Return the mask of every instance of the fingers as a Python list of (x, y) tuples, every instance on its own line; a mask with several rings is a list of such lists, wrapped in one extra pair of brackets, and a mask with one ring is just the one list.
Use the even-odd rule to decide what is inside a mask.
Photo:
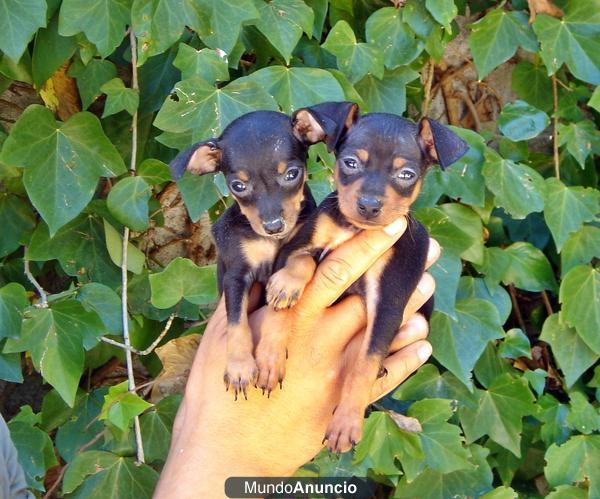
[(441, 249), (439, 243), (434, 239), (430, 237), (429, 242), (428, 254), (426, 262), (425, 269), (427, 269), (432, 266), (435, 261), (439, 258), (441, 253)]
[(415, 290), (409, 299), (404, 312), (404, 319), (405, 321), (412, 316), (433, 296), (435, 289), (435, 281), (432, 275), (428, 273), (424, 273), (419, 282)]
[(405, 347), (384, 360), (383, 365), (387, 371), (387, 375), (377, 379), (373, 386), (371, 393), (371, 401), (377, 400), (395, 388), (427, 361), (431, 354), (432, 350), (431, 344), (425, 340), (420, 340)]
[(413, 343), (420, 340), (426, 339), (429, 329), (428, 321), (421, 314), (415, 314), (406, 321), (400, 328), (397, 334), (394, 338), (389, 349), (390, 355)]
[(406, 230), (406, 219), (402, 217), (382, 230), (364, 230), (332, 252), (318, 267), (313, 279), (307, 287), (301, 300), (301, 306), (317, 310), (325, 308), (332, 304), (342, 293), (372, 265), (379, 256), (389, 249)]

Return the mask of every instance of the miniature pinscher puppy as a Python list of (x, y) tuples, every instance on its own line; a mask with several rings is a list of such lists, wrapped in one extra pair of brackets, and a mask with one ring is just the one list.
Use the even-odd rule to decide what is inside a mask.
[(256, 361), (253, 355), (253, 343), (247, 315), (249, 290), (254, 282), (266, 284), (271, 275), (276, 255), (283, 244), (291, 237), (296, 227), (316, 206), (309, 189), (305, 186), (307, 149), (310, 145), (323, 139), (316, 138), (296, 123), (295, 116), (269, 111), (257, 111), (243, 115), (228, 125), (220, 137), (196, 144), (176, 157), (171, 164), (174, 179), (181, 177), (186, 170), (198, 175), (220, 171), (224, 174), (230, 191), (236, 202), (223, 213), (213, 226), (212, 231), (218, 251), (217, 278), (220, 293), (224, 293), (227, 313), (227, 362), (224, 379), (227, 390), (231, 385), (236, 399), (240, 391), (246, 396), (248, 385), (257, 381), (259, 370), (263, 372), (261, 387), (270, 391), (276, 383), (281, 381), (286, 352), (284, 343), (268, 347), (269, 338), (261, 339), (263, 358)]
[[(438, 162), (443, 169), (463, 156), (468, 148), (465, 142), (445, 126), (426, 118), (416, 124), (393, 114), (372, 113), (359, 116), (356, 107), (347, 108), (347, 103), (339, 103), (349, 114), (343, 119), (347, 124), (333, 146), (336, 157), (335, 175), (337, 191), (328, 196), (281, 251), (276, 264), (277, 271), (267, 285), (267, 302), (277, 310), (293, 306), (312, 277), (318, 262), (324, 255), (360, 231), (382, 228), (404, 215), (408, 218), (407, 232), (345, 293), (361, 295), (367, 309), (367, 328), (359, 355), (345, 377), (340, 400), (325, 436), (329, 450), (337, 452), (346, 451), (361, 439), (364, 412), (370, 401), (371, 387), (378, 376), (385, 373), (382, 363), (402, 322), (405, 307), (423, 273), (429, 246), (429, 236), (424, 227), (410, 216), (410, 208), (420, 191), (424, 175), (430, 165)], [(306, 109), (298, 111), (297, 118), (314, 137), (328, 136), (328, 117), (317, 111)], [(431, 299), (421, 311), (430, 316), (433, 303)]]

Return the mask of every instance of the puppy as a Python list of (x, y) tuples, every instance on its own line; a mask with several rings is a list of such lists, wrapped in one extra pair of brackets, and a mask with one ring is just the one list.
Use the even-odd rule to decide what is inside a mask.
[[(267, 111), (259, 111), (246, 114), (229, 124), (220, 137), (196, 144), (178, 155), (170, 164), (174, 179), (181, 177), (185, 171), (198, 175), (221, 171), (225, 176), (228, 187), (236, 203), (226, 210), (213, 226), (212, 231), (218, 251), (217, 278), (220, 293), (224, 293), (227, 313), (227, 362), (224, 379), (227, 390), (231, 386), (236, 399), (241, 391), (246, 398), (248, 385), (256, 382), (259, 369), (267, 373), (261, 387), (270, 391), (279, 380), (285, 361), (285, 346), (280, 342), (272, 347), (268, 345), (270, 338), (261, 338), (262, 365), (258, 366), (253, 355), (253, 344), (247, 316), (249, 290), (255, 281), (265, 285), (272, 272), (274, 262), (279, 249), (293, 234), (296, 227), (316, 206), (309, 189), (305, 184), (307, 150), (310, 145), (325, 139), (302, 127), (303, 123), (282, 113)], [(324, 106), (314, 106), (317, 113)]]
[[(327, 197), (280, 253), (276, 267), (278, 271), (270, 278), (267, 288), (267, 301), (275, 309), (293, 307), (313, 275), (318, 261), (328, 252), (361, 231), (382, 228), (402, 216), (408, 217), (407, 231), (346, 293), (361, 295), (367, 308), (367, 328), (358, 358), (344, 380), (341, 398), (325, 436), (330, 450), (338, 452), (347, 450), (361, 439), (364, 412), (369, 402), (371, 388), (379, 373), (385, 372), (381, 364), (388, 353), (390, 344), (402, 322), (405, 307), (423, 273), (428, 251), (429, 237), (424, 227), (410, 216), (410, 207), (419, 194), (424, 176), (429, 166), (438, 162), (443, 169), (463, 156), (468, 149), (466, 143), (445, 126), (426, 118), (416, 124), (393, 114), (373, 113), (359, 116), (355, 108), (343, 120), (345, 124), (333, 146), (336, 156), (335, 176), (337, 191)], [(330, 117), (322, 114), (321, 110), (304, 109), (297, 111), (296, 120), (313, 138), (323, 140), (328, 131), (323, 125)], [(422, 311), (428, 316), (433, 306), (432, 299)], [(347, 109), (347, 103), (339, 103), (341, 109)]]

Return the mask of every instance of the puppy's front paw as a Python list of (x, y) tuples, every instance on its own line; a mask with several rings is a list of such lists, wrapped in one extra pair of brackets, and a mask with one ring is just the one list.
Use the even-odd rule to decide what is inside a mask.
[(239, 393), (243, 393), (245, 399), (247, 399), (247, 390), (250, 384), (255, 384), (258, 372), (257, 365), (251, 354), (243, 357), (232, 357), (228, 358), (227, 364), (223, 379), (227, 390), (231, 387), (235, 397), (236, 401)]
[(323, 442), (327, 442), (326, 447), (332, 452), (337, 454), (350, 450), (355, 444), (359, 442), (362, 436), (362, 429), (364, 412), (355, 407), (349, 408), (340, 405), (335, 411), (332, 419), (327, 429)]
[(257, 382), (257, 386), (262, 389), (263, 395), (266, 390), (269, 396), (278, 383), (282, 389), (282, 384), (285, 374), (285, 367), (287, 356), (287, 349), (284, 341), (279, 341), (273, 338), (261, 338), (256, 351), (256, 360), (259, 372)]
[(293, 307), (299, 299), (308, 281), (296, 275), (287, 268), (283, 268), (271, 276), (266, 288), (267, 296), (267, 303), (276, 310), (280, 310)]

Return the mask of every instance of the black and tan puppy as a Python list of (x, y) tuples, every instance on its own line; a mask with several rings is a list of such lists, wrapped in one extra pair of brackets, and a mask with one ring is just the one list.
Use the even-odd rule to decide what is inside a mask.
[[(325, 436), (330, 450), (338, 452), (347, 450), (361, 438), (364, 411), (369, 403), (371, 388), (382, 368), (382, 362), (402, 321), (405, 307), (423, 273), (428, 251), (429, 237), (424, 227), (410, 216), (410, 207), (419, 194), (425, 172), (432, 163), (439, 163), (443, 169), (460, 158), (468, 149), (466, 143), (446, 127), (432, 120), (422, 119), (418, 125), (392, 114), (374, 113), (359, 116), (354, 107), (344, 119), (346, 125), (333, 146), (336, 156), (335, 174), (337, 191), (328, 196), (280, 253), (276, 266), (279, 270), (271, 277), (267, 287), (267, 300), (276, 310), (293, 306), (312, 277), (318, 262), (326, 253), (362, 230), (382, 228), (402, 216), (408, 217), (408, 227), (404, 234), (347, 293), (361, 295), (367, 308), (367, 328), (358, 358), (344, 380), (341, 398)], [(297, 111), (297, 122), (315, 138), (323, 139), (329, 134), (325, 125), (329, 118), (318, 111), (306, 109)], [(431, 310), (431, 301), (424, 311), (427, 316)], [(340, 108), (347, 108), (347, 103), (339, 103)]]
[[(219, 171), (224, 174), (230, 191), (236, 203), (226, 210), (214, 225), (212, 230), (218, 251), (217, 274), (219, 289), (225, 296), (228, 323), (227, 340), (228, 358), (224, 376), (226, 387), (231, 386), (236, 398), (240, 391), (245, 395), (248, 385), (256, 381), (258, 373), (257, 363), (253, 355), (253, 343), (247, 317), (247, 306), (249, 290), (254, 282), (265, 284), (271, 275), (276, 255), (283, 244), (291, 237), (296, 227), (316, 206), (309, 189), (305, 186), (307, 149), (310, 145), (323, 139), (312, 134), (302, 123), (295, 124), (295, 117), (271, 111), (258, 111), (246, 114), (230, 123), (219, 138), (196, 144), (176, 157), (171, 164), (174, 179), (181, 177), (186, 170), (197, 175)], [(279, 373), (281, 367), (268, 365), (285, 363), (285, 350), (282, 355), (265, 355), (258, 368)], [(268, 386), (265, 381), (262, 387), (269, 390), (274, 387)]]

